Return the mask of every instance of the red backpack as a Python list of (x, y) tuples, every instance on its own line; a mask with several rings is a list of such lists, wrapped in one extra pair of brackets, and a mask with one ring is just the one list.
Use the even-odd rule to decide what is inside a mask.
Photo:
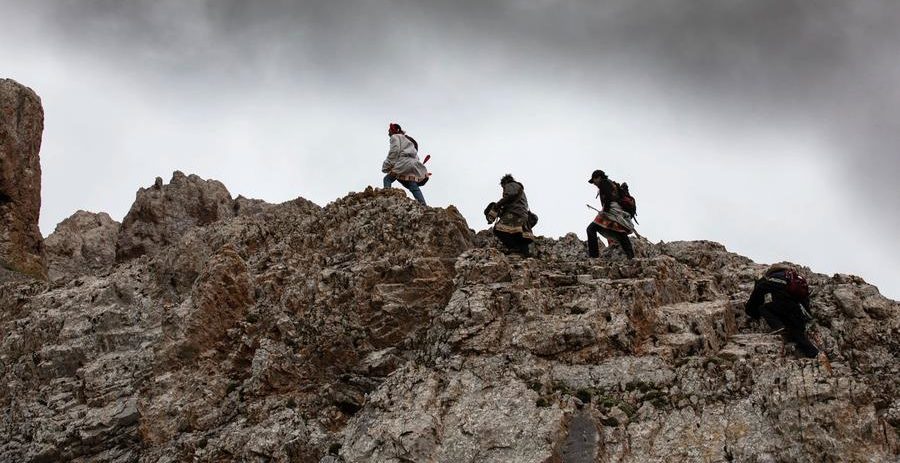
[(799, 301), (807, 300), (809, 296), (809, 288), (807, 280), (801, 275), (792, 269), (785, 272), (788, 282), (786, 289), (789, 295), (790, 295)]
[(636, 201), (629, 191), (629, 187), (627, 183), (618, 184), (617, 182), (611, 181), (616, 189), (616, 194), (620, 205), (624, 211), (629, 213), (632, 217), (636, 217)]

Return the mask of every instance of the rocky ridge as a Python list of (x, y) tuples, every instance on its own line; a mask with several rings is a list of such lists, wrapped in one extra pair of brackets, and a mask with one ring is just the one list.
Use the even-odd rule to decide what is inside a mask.
[(0, 461), (565, 462), (626, 461), (896, 461), (899, 450), (898, 356), (899, 306), (857, 277), (807, 273), (813, 287), (819, 335), (834, 360), (834, 375), (828, 376), (815, 361), (797, 358), (778, 338), (745, 318), (741, 306), (762, 267), (711, 242), (637, 243), (638, 259), (627, 262), (610, 249), (596, 262), (583, 258), (585, 244), (572, 234), (557, 240), (539, 238), (534, 259), (503, 254), (487, 233), (474, 234), (455, 208), (426, 208), (405, 197), (401, 190), (365, 190), (321, 207), (301, 199), (277, 205), (231, 197), (220, 183), (176, 173), (170, 183), (140, 190), (133, 210), (151, 211), (142, 193), (168, 204), (164, 213), (130, 214), (118, 230), (103, 217), (79, 212), (48, 237), (53, 281), (11, 280), (0, 285), (0, 362), (4, 387), (0, 391)]

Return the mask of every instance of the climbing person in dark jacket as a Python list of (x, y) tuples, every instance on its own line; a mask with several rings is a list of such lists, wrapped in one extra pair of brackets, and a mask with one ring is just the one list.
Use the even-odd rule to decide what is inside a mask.
[(529, 246), (534, 237), (531, 228), (535, 224), (531, 223), (528, 201), (524, 191), (524, 186), (507, 173), (500, 181), (503, 191), (502, 198), (496, 202), (489, 204), (485, 211), (485, 216), (489, 224), (496, 222), (493, 228), (493, 232), (509, 251), (520, 253), (524, 256), (529, 256)]
[(422, 205), (427, 205), (419, 185), (428, 177), (427, 169), (418, 157), (418, 145), (416, 141), (405, 133), (399, 124), (391, 123), (388, 130), (390, 141), (389, 153), (382, 166), (382, 172), (386, 174), (383, 180), (384, 189), (390, 188), (394, 181), (398, 181), (409, 190), (415, 199)]
[(813, 358), (819, 354), (819, 350), (808, 338), (806, 332), (807, 325), (812, 319), (809, 310), (810, 305), (808, 285), (803, 277), (794, 269), (785, 265), (776, 265), (769, 268), (761, 278), (757, 280), (751, 295), (745, 306), (745, 311), (752, 319), (757, 320), (761, 317), (765, 319), (769, 326), (777, 332), (783, 332), (784, 337), (789, 341), (795, 343), (799, 349), (805, 356)]
[(597, 186), (602, 209), (587, 228), (588, 244), (588, 255), (592, 258), (599, 257), (598, 233), (612, 243), (613, 239), (619, 244), (629, 259), (634, 259), (633, 247), (628, 235), (634, 232), (634, 227), (631, 214), (625, 211), (620, 203), (620, 197), (621, 193), (618, 186), (608, 178), (603, 170), (595, 170), (588, 182)]

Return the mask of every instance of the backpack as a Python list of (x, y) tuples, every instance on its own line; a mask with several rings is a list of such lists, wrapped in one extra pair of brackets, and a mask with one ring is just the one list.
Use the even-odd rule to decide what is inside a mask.
[(766, 278), (776, 282), (785, 284), (785, 292), (792, 298), (798, 301), (803, 301), (809, 299), (809, 288), (807, 280), (795, 270), (791, 268), (773, 268), (766, 274)]
[(802, 301), (809, 298), (809, 288), (808, 283), (804, 277), (792, 269), (790, 269), (785, 271), (785, 275), (788, 282), (786, 289), (787, 293), (798, 301)]
[(529, 230), (534, 228), (533, 227), (538, 223), (538, 216), (532, 212), (530, 210), (528, 213), (527, 226)]
[(628, 184), (626, 183), (619, 184), (611, 180), (616, 189), (619, 204), (625, 212), (628, 212), (632, 217), (636, 217), (636, 200), (630, 193)]

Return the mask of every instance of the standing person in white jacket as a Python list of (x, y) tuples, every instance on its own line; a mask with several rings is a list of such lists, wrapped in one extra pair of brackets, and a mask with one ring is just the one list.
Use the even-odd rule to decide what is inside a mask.
[(394, 181), (398, 181), (411, 192), (414, 198), (422, 205), (426, 205), (425, 199), (418, 184), (427, 178), (427, 169), (420, 161), (417, 154), (418, 146), (416, 141), (405, 133), (399, 124), (391, 123), (388, 132), (390, 139), (389, 153), (382, 166), (382, 172), (386, 174), (384, 178), (384, 188), (390, 188)]

